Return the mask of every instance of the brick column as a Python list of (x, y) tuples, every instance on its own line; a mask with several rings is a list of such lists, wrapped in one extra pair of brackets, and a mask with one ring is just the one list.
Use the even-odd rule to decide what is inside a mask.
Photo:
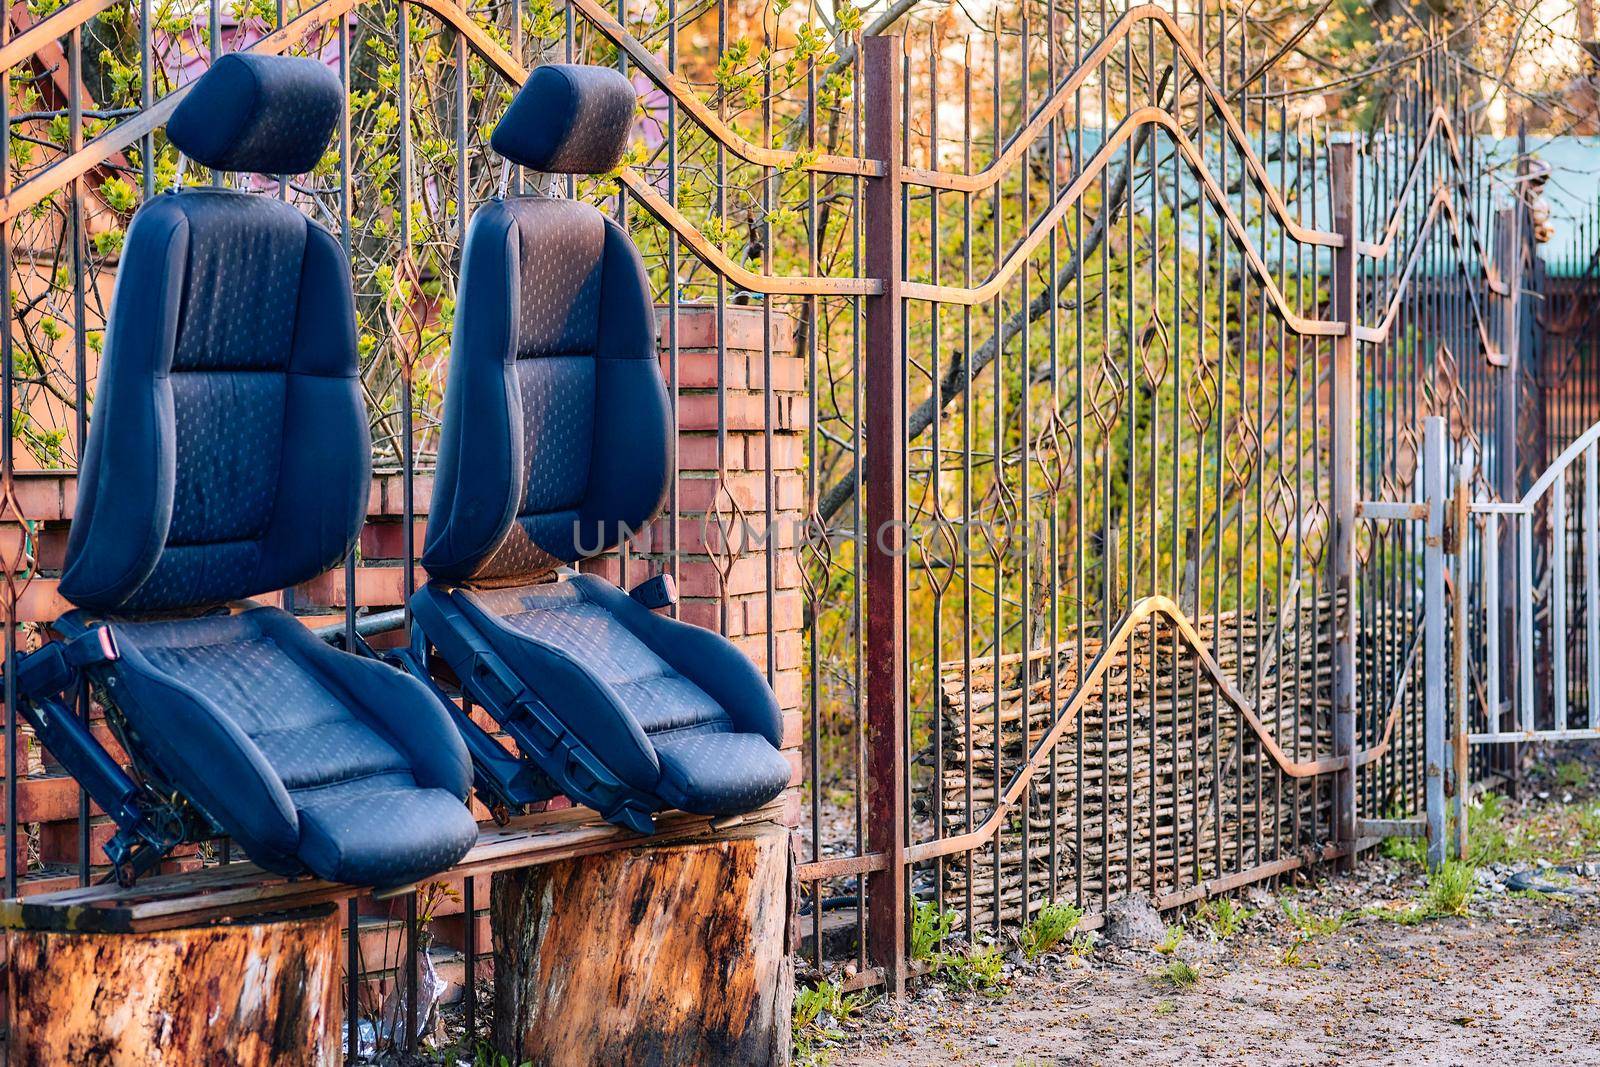
[[(793, 353), (793, 321), (784, 314), (771, 316), (770, 346), (763, 344), (768, 327), (761, 307), (726, 306), (720, 325), (715, 307), (687, 304), (678, 308), (675, 409), (678, 425), (676, 493), (659, 519), (629, 545), (625, 581), (617, 555), (589, 561), (583, 567), (630, 587), (663, 570), (673, 571), (680, 590), (679, 618), (726, 634), (760, 669), (772, 668), (768, 673), (785, 714), (784, 747), (799, 774), (803, 596), (797, 547), (805, 521), (803, 463), (808, 413), (804, 361)], [(657, 309), (662, 369), (670, 388), (674, 379), (668, 311)]]

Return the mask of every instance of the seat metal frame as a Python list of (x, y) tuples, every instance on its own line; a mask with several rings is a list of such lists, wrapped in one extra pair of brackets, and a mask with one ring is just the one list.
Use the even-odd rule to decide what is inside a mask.
[[(498, 823), (527, 812), (527, 806), (562, 794), (599, 812), (606, 821), (647, 835), (654, 832), (657, 801), (623, 783), (504, 662), (450, 598), (448, 585), (434, 583), (417, 594), (427, 598), (428, 609), (440, 612), (442, 626), (413, 625), (411, 645), (383, 657), (429, 685), (447, 705), (472, 757), (475, 789)], [(447, 662), (470, 662), (468, 675), (456, 678), (463, 696), (485, 709), (515, 743), (522, 759), (505, 748), (437, 684), (430, 667), (436, 651)]]

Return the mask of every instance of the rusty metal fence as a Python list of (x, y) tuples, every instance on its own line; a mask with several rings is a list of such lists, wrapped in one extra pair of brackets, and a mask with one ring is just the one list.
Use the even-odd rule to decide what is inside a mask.
[[(1475, 457), (1475, 485), (1509, 499), (1530, 410), (1515, 353), (1529, 317), (1516, 313), (1525, 248), (1517, 182), (1479, 157), (1463, 74), (1442, 37), (1394, 65), (1363, 132), (1329, 132), (1308, 92), (1276, 80), (1273, 55), (1249, 55), (1226, 9), (1003, 4), (981, 25), (954, 9), (927, 18), (913, 0), (876, 7), (573, 0), (325, 0), (194, 11), (149, 0), (73, 0), (57, 8), (15, 9), (0, 35), (0, 103), (11, 135), (0, 150), (0, 241), (6, 278), (0, 488), (7, 663), (65, 607), (53, 593), (122, 230), (133, 208), (174, 181), (177, 160), (159, 130), (186, 85), (219, 53), (238, 48), (311, 54), (337, 68), (349, 92), (337, 150), (304, 180), (249, 179), (260, 194), (286, 197), (343, 237), (352, 259), (378, 474), (369, 526), (345, 571), (283, 595), (311, 623), (377, 635), (415, 586), (416, 540), (433, 452), (464, 222), (499, 178), (486, 135), (528, 67), (557, 58), (619, 65), (642, 93), (637, 140), (620, 172), (553, 188), (603, 203), (636, 234), (658, 295), (664, 369), (678, 422), (679, 468), (664, 519), (602, 567), (630, 580), (665, 568), (678, 574), (684, 617), (730, 634), (765, 668), (787, 710), (805, 959), (813, 971), (897, 990), (920, 965), (907, 945), (914, 914), (932, 909), (975, 937), (1011, 936), (1050, 900), (1085, 907), (1091, 926), (1114, 898), (1137, 891), (1171, 906), (1359, 851), (1362, 821), (1411, 815), (1423, 802), (1419, 637), (1426, 612), (1420, 531), (1381, 519), (1382, 506), (1415, 500), (1422, 419), (1438, 414)], [(80, 796), (64, 811), (53, 770), (6, 712), (6, 893), (93, 877), (97, 818)], [(408, 897), (398, 927), (357, 899), (348, 904), (350, 1056), (398, 974), (413, 988), (429, 919), (459, 913), (452, 938), (475, 974), (481, 901), (470, 878), (454, 903)], [(229, 862), (225, 841), (179, 862)], [(514, 189), (549, 187), (546, 176), (516, 173)]]

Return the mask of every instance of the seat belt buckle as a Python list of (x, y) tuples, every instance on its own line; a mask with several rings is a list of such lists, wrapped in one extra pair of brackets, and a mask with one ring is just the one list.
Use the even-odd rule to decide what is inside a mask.
[(120, 649), (112, 627), (105, 625), (93, 626), (75, 637), (61, 643), (63, 656), (70, 665), (78, 669), (106, 662), (113, 662), (120, 659)]
[(110, 627), (100, 626), (91, 628), (75, 637), (49, 642), (32, 652), (21, 654), (18, 659), (16, 684), (19, 694), (25, 698), (42, 699), (63, 694), (75, 684), (86, 666), (120, 659), (120, 650)]
[(641, 583), (630, 590), (629, 595), (633, 600), (649, 610), (656, 610), (676, 604), (678, 600), (678, 592), (674, 577), (669, 573), (663, 572)]

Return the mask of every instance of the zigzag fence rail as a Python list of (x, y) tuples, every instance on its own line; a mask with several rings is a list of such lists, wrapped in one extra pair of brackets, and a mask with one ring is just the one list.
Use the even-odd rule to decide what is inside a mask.
[[(805, 955), (812, 970), (897, 990), (920, 964), (908, 952), (912, 917), (944, 913), (972, 938), (1010, 933), (1051, 900), (1084, 907), (1092, 926), (1117, 896), (1140, 891), (1173, 905), (1358, 852), (1379, 822), (1419, 812), (1425, 787), (1421, 703), (1424, 531), (1381, 515), (1416, 498), (1422, 418), (1437, 414), (1474, 458), (1473, 487), (1517, 500), (1519, 442), (1536, 407), (1523, 397), (1525, 211), (1481, 158), (1459, 70), (1438, 41), (1393, 71), (1370, 133), (1335, 135), (1231, 37), (1225, 12), (1024, 4), (953, 32), (903, 0), (867, 22), (825, 20), (815, 8), (499, 0), (467, 10), (448, 0), (332, 0), (186, 24), (150, 1), (75, 0), (35, 21), (16, 9), (0, 34), (0, 96), (11, 135), (0, 152), (0, 234), (7, 279), (0, 489), (7, 661), (62, 609), (53, 591), (121, 230), (133, 206), (171, 182), (175, 161), (158, 128), (199, 67), (234, 47), (315, 54), (337, 68), (349, 92), (336, 153), (303, 181), (257, 180), (340, 233), (352, 255), (378, 467), (372, 521), (343, 573), (283, 595), (312, 624), (368, 632), (399, 624), (411, 589), (463, 224), (500, 177), (486, 132), (530, 65), (565, 58), (620, 64), (641, 89), (640, 139), (622, 172), (564, 190), (603, 201), (636, 231), (658, 290), (665, 371), (678, 417), (680, 471), (663, 520), (603, 566), (630, 577), (665, 568), (679, 574), (685, 616), (730, 633), (763, 665), (788, 710)], [(7, 710), (7, 895), (93, 880), (96, 818), (85, 802), (43, 818), (34, 782), (54, 780)], [(348, 901), (350, 1056), (379, 989), (364, 978), (400, 964), (415, 976), (420, 926), (440, 899), (406, 897), (402, 952), (372, 961), (373, 904)], [(480, 904), (467, 877), (456, 928), (472, 974)], [(225, 841), (184, 864), (228, 863)]]

